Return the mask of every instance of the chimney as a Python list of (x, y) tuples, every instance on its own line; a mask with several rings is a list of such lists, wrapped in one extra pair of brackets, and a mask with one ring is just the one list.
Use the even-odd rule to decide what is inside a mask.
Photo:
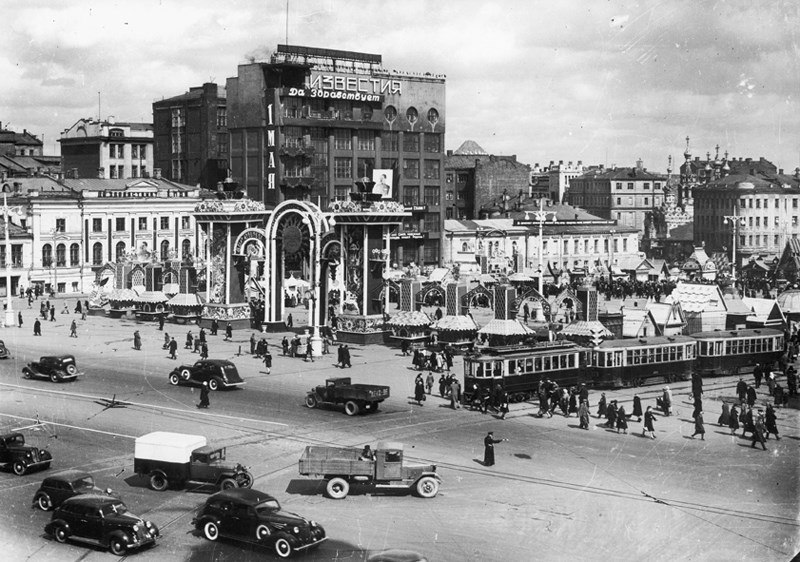
[(550, 162), (550, 166), (553, 166), (554, 165), (554, 161), (552, 159)]
[(580, 160), (577, 161), (577, 166), (580, 167), (582, 166), (582, 161)]
[(559, 160), (559, 166), (563, 165), (563, 160)]
[[(7, 181), (8, 177), (8, 171), (6, 170), (2, 170), (0, 173), (0, 181), (4, 181), (3, 182)], [(1, 127), (1, 122), (0, 125)]]
[(448, 156), (448, 157), (453, 155), (453, 151), (452, 149), (448, 149), (446, 152), (446, 156)]
[(97, 178), (100, 179), (105, 179), (105, 172), (104, 167), (98, 167), (97, 170)]
[(779, 175), (783, 175), (784, 173), (784, 169), (780, 168), (778, 171)]
[(162, 179), (161, 174), (161, 169), (159, 168), (153, 168), (153, 170), (152, 177), (155, 179)]
[(643, 169), (643, 162), (641, 158), (638, 158), (636, 162), (636, 168), (638, 171), (642, 171)]
[(79, 173), (78, 168), (72, 168), (70, 171), (70, 177), (73, 179), (79, 179)]
[(573, 162), (572, 161), (568, 161), (568, 166), (571, 167), (572, 167)]

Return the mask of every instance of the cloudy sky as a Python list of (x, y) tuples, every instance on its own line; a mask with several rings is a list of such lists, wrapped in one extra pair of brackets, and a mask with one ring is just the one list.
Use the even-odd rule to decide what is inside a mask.
[[(800, 3), (794, 0), (665, 1), (509, 0), (491, 2), (474, 0), (288, 0), (288, 43), (382, 54), (385, 68), (447, 74), (447, 148), (455, 149), (466, 139), (476, 140), (488, 153), (515, 154), (526, 164), (555, 160), (631, 165), (640, 157), (651, 170), (665, 171), (668, 154), (681, 159), (689, 135), (694, 155), (703, 155), (717, 144), (733, 156), (765, 157), (787, 170), (800, 166)], [(287, 0), (137, 0), (131, 3), (108, 0), (27, 0), (23, 3), (0, 0), (4, 22), (0, 43), (0, 121), (11, 129), (43, 135), (47, 152), (55, 154), (58, 135), (81, 117), (98, 116), (98, 90), (101, 94), (100, 113), (124, 121), (152, 121), (152, 101), (180, 94), (208, 80), (223, 84), (250, 55), (262, 59), (287, 39)]]

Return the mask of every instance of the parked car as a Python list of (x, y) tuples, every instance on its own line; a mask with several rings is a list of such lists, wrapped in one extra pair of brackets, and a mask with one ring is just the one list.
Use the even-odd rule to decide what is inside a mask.
[(236, 367), (231, 361), (216, 359), (198, 360), (194, 365), (182, 365), (172, 370), (169, 375), (169, 382), (173, 385), (185, 384), (200, 385), (207, 382), (210, 390), (215, 391), (221, 388), (225, 389), (240, 386), (245, 384), (240, 376)]
[(323, 527), (298, 515), (283, 511), (275, 498), (265, 493), (250, 489), (233, 489), (219, 492), (209, 497), (192, 522), (196, 530), (200, 531), (207, 540), (215, 541), (221, 536), (245, 542), (271, 547), (278, 557), (287, 558), (296, 552), (316, 547), (327, 538)]
[(48, 379), (52, 382), (61, 382), (75, 380), (81, 374), (78, 370), (74, 356), (70, 355), (61, 355), (57, 356), (42, 356), (38, 362), (32, 362), (27, 364), (22, 371), (27, 378), (33, 378)]
[(68, 470), (49, 476), (43, 480), (33, 499), (33, 506), (45, 511), (59, 507), (65, 500), (78, 495), (94, 495), (112, 497), (119, 500), (119, 495), (110, 488), (103, 490), (97, 487), (92, 476), (88, 473), (76, 470)]
[(206, 438), (202, 436), (167, 432), (152, 432), (136, 439), (134, 445), (134, 473), (148, 478), (151, 489), (164, 492), (170, 484), (181, 487), (190, 482), (214, 486), (221, 490), (238, 487), (250, 488), (254, 479), (247, 467), (235, 462), (226, 461), (226, 449), (207, 446)]
[(115, 498), (95, 496), (78, 496), (66, 500), (53, 512), (51, 520), (45, 527), (45, 533), (55, 538), (57, 542), (64, 543), (69, 539), (93, 544), (107, 549), (113, 554), (120, 556), (126, 555), (130, 552), (154, 545), (160, 534), (156, 525), (129, 512), (123, 502)]
[(344, 405), (344, 410), (347, 415), (352, 416), (356, 415), (360, 412), (368, 413), (377, 411), (380, 403), (390, 396), (390, 387), (384, 385), (352, 384), (350, 377), (327, 378), (325, 385), (319, 385), (307, 392), (305, 403), (310, 408), (315, 408), (319, 405), (326, 404)]
[(3, 340), (0, 340), (0, 359), (6, 359), (10, 357), (10, 353), (6, 346), (5, 345)]
[(19, 476), (24, 474), (33, 468), (40, 468), (45, 469), (49, 468), (52, 460), (52, 456), (47, 450), (26, 444), (23, 434), (17, 432), (0, 435), (0, 464), (6, 465), (11, 464), (13, 472)]

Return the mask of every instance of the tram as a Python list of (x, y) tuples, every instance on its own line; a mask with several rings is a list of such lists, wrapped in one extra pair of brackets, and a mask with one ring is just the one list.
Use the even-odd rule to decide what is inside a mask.
[(767, 369), (780, 358), (783, 353), (784, 343), (784, 334), (779, 330), (764, 328), (762, 329), (748, 329), (729, 331), (713, 331), (696, 333), (692, 336), (697, 342), (697, 359), (694, 367), (702, 376), (736, 375), (753, 371), (756, 363), (766, 366)]
[(634, 339), (606, 340), (601, 345), (591, 351), (592, 384), (597, 386), (612, 387), (637, 386), (648, 384), (686, 380), (690, 377), (694, 364), (696, 352), (696, 341), (692, 337), (680, 335)]

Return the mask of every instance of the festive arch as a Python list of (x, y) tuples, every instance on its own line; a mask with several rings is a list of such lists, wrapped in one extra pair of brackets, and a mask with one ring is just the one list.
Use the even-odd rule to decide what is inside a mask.
[(481, 284), (480, 284), (462, 296), (460, 304), (463, 309), (467, 309), (473, 306), (479, 305), (482, 303), (486, 303), (489, 308), (494, 308), (494, 294)]
[(444, 306), (446, 301), (446, 296), (444, 288), (437, 283), (434, 283), (422, 288), (417, 294), (415, 302), (428, 306), (435, 306), (438, 300), (438, 306)]
[(518, 294), (513, 303), (514, 310), (515, 309), (519, 315), (520, 308), (524, 306), (523, 302), (528, 301), (539, 302), (546, 318), (550, 318), (551, 310), (549, 302), (534, 288), (530, 288)]
[(259, 228), (249, 228), (242, 231), (235, 240), (233, 247), (232, 254), (239, 256), (252, 256), (263, 259), (265, 255), (267, 243), (265, 232)]

